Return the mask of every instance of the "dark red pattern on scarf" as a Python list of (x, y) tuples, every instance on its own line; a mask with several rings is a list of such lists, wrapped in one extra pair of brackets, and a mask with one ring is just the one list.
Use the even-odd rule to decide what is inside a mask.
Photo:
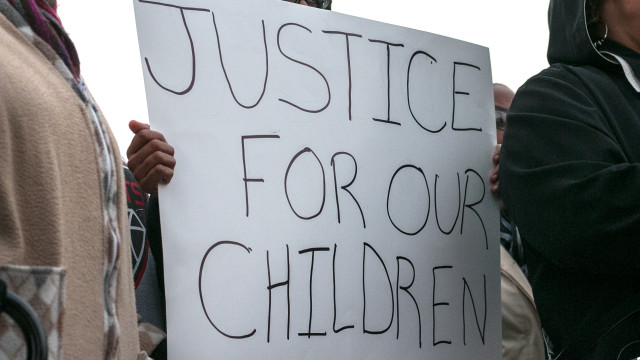
[(60, 25), (61, 21), (57, 14), (57, 8), (52, 8), (42, 0), (36, 0), (36, 3), (40, 8), (41, 9), (45, 11), (55, 18)]
[[(54, 50), (67, 66), (76, 80), (80, 80), (79, 59), (75, 47), (63, 28), (57, 13), (56, 9), (51, 7), (44, 0), (20, 0), (24, 11), (23, 16), (34, 32)], [(53, 23), (53, 21), (46, 18), (41, 12), (42, 10), (53, 17), (57, 23)], [(11, 4), (15, 7), (12, 0), (9, 0)]]

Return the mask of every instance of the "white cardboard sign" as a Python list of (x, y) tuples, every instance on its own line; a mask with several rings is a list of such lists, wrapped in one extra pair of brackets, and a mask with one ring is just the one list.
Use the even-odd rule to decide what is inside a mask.
[(151, 124), (175, 147), (175, 178), (160, 191), (167, 299), (169, 354), (171, 359), (498, 359), (500, 355), (499, 210), (490, 192), (488, 177), (495, 140), (489, 49), (445, 37), (280, 1), (175, 0), (158, 2), (134, 0)]

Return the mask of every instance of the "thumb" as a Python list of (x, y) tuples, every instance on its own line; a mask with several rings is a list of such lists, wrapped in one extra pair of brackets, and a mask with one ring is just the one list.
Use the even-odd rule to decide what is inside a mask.
[(135, 120), (131, 120), (129, 123), (129, 127), (131, 131), (135, 134), (136, 134), (141, 131), (146, 129), (150, 129), (150, 125), (145, 123), (140, 122)]

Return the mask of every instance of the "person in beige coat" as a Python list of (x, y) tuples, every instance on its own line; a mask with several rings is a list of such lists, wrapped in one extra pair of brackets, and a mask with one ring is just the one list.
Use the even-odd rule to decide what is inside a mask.
[[(543, 360), (546, 356), (541, 324), (535, 303), (531, 286), (526, 276), (521, 242), (515, 226), (504, 211), (501, 199), (501, 237), (500, 256), (501, 290), (502, 338), (502, 360), (518, 360), (522, 359)], [(493, 87), (496, 118), (497, 138), (498, 145), (493, 155), (495, 166), (490, 175), (492, 190), (499, 198), (499, 181), (498, 177), (500, 153), (500, 149), (506, 124), (506, 115), (510, 107), (515, 94), (512, 90), (505, 85), (496, 83)]]
[(535, 304), (532, 289), (527, 279), (516, 262), (503, 246), (500, 246), (501, 293), (502, 319), (502, 356), (504, 360), (536, 359), (541, 360), (546, 359), (541, 324)]
[[(79, 73), (79, 64), (73, 46), (57, 19), (55, 0), (0, 0), (0, 277), (11, 290), (35, 309), (45, 330), (50, 359), (144, 359), (147, 355), (139, 348), (129, 243), (125, 182), (117, 144), (100, 112), (85, 88)], [(0, 358), (25, 358), (24, 343), (15, 338), (17, 330), (5, 315), (0, 320)]]

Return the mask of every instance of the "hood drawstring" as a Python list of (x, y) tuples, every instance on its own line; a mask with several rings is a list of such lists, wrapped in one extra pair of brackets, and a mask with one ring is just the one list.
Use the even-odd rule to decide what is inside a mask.
[(619, 56), (610, 52), (602, 51), (601, 54), (610, 56), (616, 59), (621, 66), (625, 75), (625, 76), (628, 81), (636, 91), (636, 92), (640, 93), (640, 82), (633, 72), (633, 70), (626, 60)]

